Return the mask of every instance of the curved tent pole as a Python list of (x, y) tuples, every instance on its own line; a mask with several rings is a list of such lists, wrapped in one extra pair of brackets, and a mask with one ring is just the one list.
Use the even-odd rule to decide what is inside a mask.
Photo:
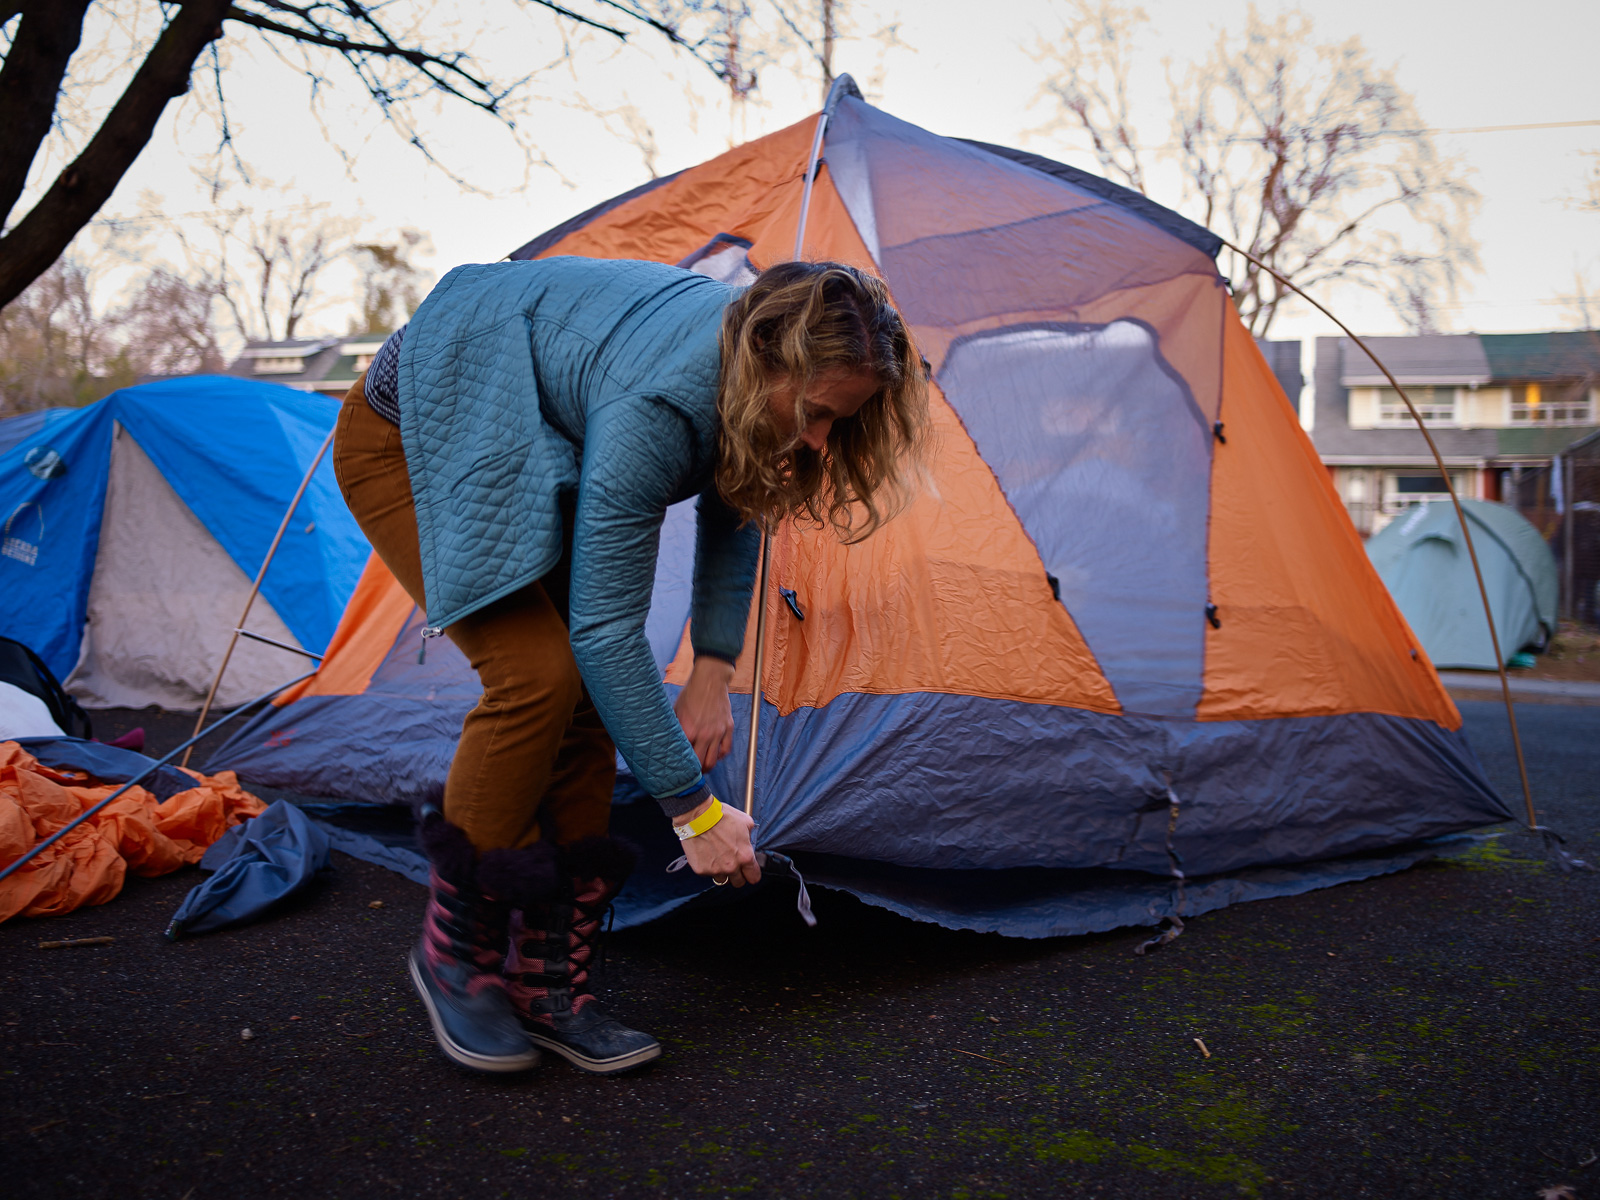
[(1267, 272), (1283, 285), (1308, 302), (1341, 329), (1377, 366), (1403, 401), (1425, 440), (1438, 468), (1455, 511), (1472, 565), (1494, 652), (1524, 797), (1528, 830), (1540, 831), (1534, 804), (1507, 674), (1484, 580), (1466, 514), (1446, 469), (1443, 458), (1429, 430), (1409, 396), (1389, 369), (1366, 343), (1328, 309), (1283, 275), (1253, 255), (1223, 238), (1222, 244)]
[[(767, 607), (771, 542), (770, 535), (764, 534), (761, 542), (757, 594), (758, 598), (752, 685), (752, 696), (743, 807), (747, 814), (753, 814), (755, 776), (765, 652)], [(845, 96), (862, 97), (859, 89), (850, 74), (840, 74), (833, 82), (817, 121), (806, 170), (792, 258), (796, 260), (802, 259), (809, 211), (827, 126), (838, 103)]]
[[(265, 640), (246, 633), (243, 628), (262, 585), (264, 576), (270, 565), (304, 494), (335, 436), (336, 427), (329, 432), (311, 463), (289, 505), (256, 575), (241, 614), (198, 717), (194, 730), (195, 737), (185, 750), (180, 768), (187, 768), (193, 748), (192, 742), (197, 739), (213, 704), (228, 665), (241, 635), (258, 640)], [(293, 651), (320, 662), (321, 656), (302, 650)], [(280, 648), (290, 650), (294, 648), (272, 642)]]

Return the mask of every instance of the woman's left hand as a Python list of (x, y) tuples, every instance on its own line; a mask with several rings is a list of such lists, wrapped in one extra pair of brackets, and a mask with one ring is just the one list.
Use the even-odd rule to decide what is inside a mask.
[(696, 657), (689, 680), (677, 698), (674, 708), (685, 734), (693, 747), (703, 770), (709, 770), (731, 750), (734, 727), (728, 690), (734, 671), (732, 663), (708, 656)]

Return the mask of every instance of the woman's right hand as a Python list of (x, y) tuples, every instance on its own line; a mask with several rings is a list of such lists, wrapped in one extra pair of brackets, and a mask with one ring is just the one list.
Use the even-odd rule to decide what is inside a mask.
[[(736, 887), (758, 882), (762, 876), (751, 843), (752, 818), (733, 806), (723, 805), (723, 816), (709, 831), (681, 842), (690, 867), (696, 874), (724, 879)], [(686, 824), (705, 811), (713, 801), (708, 801), (674, 820), (674, 825)]]

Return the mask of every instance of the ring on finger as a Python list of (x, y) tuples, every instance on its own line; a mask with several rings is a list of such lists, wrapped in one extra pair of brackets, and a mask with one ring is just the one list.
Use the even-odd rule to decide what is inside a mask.
[(713, 876), (712, 882), (713, 882), (715, 886), (725, 886), (729, 881), (729, 877), (725, 875), (723, 876)]

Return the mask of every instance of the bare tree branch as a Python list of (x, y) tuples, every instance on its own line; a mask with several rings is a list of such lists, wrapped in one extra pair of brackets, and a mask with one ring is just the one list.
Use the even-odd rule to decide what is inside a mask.
[[(211, 84), (222, 112), (218, 154), (231, 153), (242, 170), (227, 117), (222, 60), (213, 50), (227, 22), (252, 30), (277, 54), (287, 46), (338, 57), (351, 70), (385, 119), (430, 161), (439, 164), (410, 113), (412, 103), (430, 94), (447, 96), (490, 114), (515, 136), (532, 163), (540, 156), (520, 135), (506, 101), (528, 80), (498, 81), (478, 66), (469, 49), (432, 46), (422, 34), (397, 32), (391, 23), (398, 4), (355, 0), (169, 0), (161, 10), (170, 16), (138, 65), (129, 84), (84, 147), (0, 241), (0, 308), (12, 300), (53, 262), (105, 202), (147, 143), (171, 98), (184, 94), (207, 46), (213, 47)], [(0, 3), (5, 22), (22, 12), (23, 20), (7, 34), (11, 43), (0, 76), (0, 214), (9, 213), (27, 189), (28, 172), (61, 115), (63, 85), (92, 0), (27, 0)], [(650, 30), (720, 75), (725, 71), (713, 0), (516, 0), (516, 5), (625, 43), (633, 26)], [(314, 107), (318, 89), (327, 79), (324, 65), (307, 59), (296, 68), (311, 80)], [(585, 6), (620, 18), (613, 20), (583, 12)]]
[[(1222, 31), (1208, 54), (1179, 73), (1167, 68), (1173, 140), (1155, 152), (1178, 169), (1184, 191), (1177, 204), (1297, 283), (1345, 281), (1383, 293), (1404, 321), (1416, 328), (1432, 321), (1436, 296), (1453, 291), (1461, 271), (1477, 266), (1477, 252), (1467, 224), (1478, 200), (1458, 162), (1439, 157), (1410, 97), (1370, 57), (1357, 39), (1318, 46), (1308, 16), (1292, 11), (1268, 20), (1252, 9), (1241, 36)], [(1131, 120), (1131, 37), (1146, 18), (1122, 0), (1075, 0), (1060, 45), (1041, 47), (1037, 58), (1056, 72), (1040, 91), (1058, 110), (1049, 128), (1086, 134), (1101, 170), (1145, 191), (1148, 180)], [(1256, 336), (1265, 336), (1290, 292), (1248, 259), (1239, 264), (1233, 292), (1238, 311)]]
[[(58, 94), (70, 60), (80, 44), (83, 18), (91, 0), (56, 0), (52, 3), (35, 4), (23, 17), (0, 71), (0, 128), (9, 129), (7, 153), (0, 157), (0, 227), (10, 214), (24, 188), (30, 168), (50, 130)], [(0, 11), (0, 24), (10, 20), (23, 6), (15, 3)]]
[(192, 67), (203, 49), (221, 35), (226, 0), (188, 0), (166, 26), (128, 86), (81, 154), (66, 167), (30, 212), (0, 240), (0, 307), (8, 303), (60, 256), (74, 236), (101, 207), (148, 142), (169, 101), (187, 91)]

